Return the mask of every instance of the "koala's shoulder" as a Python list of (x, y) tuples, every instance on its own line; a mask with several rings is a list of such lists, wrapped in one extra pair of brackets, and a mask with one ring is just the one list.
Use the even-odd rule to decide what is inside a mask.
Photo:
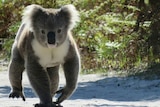
[(79, 58), (80, 57), (77, 45), (74, 39), (70, 33), (69, 35), (69, 47), (68, 52), (66, 58), (67, 59), (71, 58), (75, 56)]
[(24, 55), (26, 51), (27, 50), (29, 49), (27, 48), (31, 48), (31, 41), (33, 40), (34, 36), (33, 35), (33, 31), (32, 33), (29, 29), (28, 31), (28, 27), (27, 29), (25, 25), (21, 25), (21, 27), (19, 29), (15, 39), (15, 43), (14, 43), (18, 49), (21, 55), (24, 56)]

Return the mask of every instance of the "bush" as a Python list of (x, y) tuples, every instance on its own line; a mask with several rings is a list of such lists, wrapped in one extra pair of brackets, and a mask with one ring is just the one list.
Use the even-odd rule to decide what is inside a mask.
[(138, 15), (140, 11), (137, 7), (137, 1), (131, 0), (72, 0), (47, 0), (49, 1), (43, 0), (33, 0), (35, 1), (29, 0), (24, 1), (22, 0), (15, 0), (11, 2), (7, 2), (7, 0), (5, 0), (0, 2), (0, 11), (3, 13), (0, 17), (0, 37), (8, 38), (7, 39), (4, 45), (4, 49), (9, 55), (10, 51), (10, 48), (14, 38), (19, 25), (20, 25), (21, 15), (22, 10), (25, 6), (33, 3), (42, 5), (44, 7), (51, 7), (56, 8), (62, 5), (71, 3), (75, 5), (78, 9), (80, 11), (81, 21), (78, 25), (73, 31), (81, 53), (82, 65), (82, 70), (86, 73), (97, 71), (101, 71), (105, 72), (111, 69), (129, 69), (142, 66), (149, 62), (148, 56), (152, 57), (152, 50), (148, 49), (147, 41), (149, 37), (150, 33), (149, 27), (151, 22), (149, 21), (144, 21), (144, 23), (139, 26), (139, 30), (135, 33), (136, 22)]

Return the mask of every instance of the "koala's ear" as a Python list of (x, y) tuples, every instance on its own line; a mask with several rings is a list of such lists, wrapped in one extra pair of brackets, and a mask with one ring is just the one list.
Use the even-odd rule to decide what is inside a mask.
[(23, 12), (22, 23), (25, 23), (27, 27), (31, 30), (33, 30), (33, 24), (35, 17), (36, 16), (40, 13), (42, 13), (43, 9), (41, 6), (34, 4), (27, 6), (24, 10)]
[(70, 4), (68, 5), (66, 5), (60, 8), (60, 12), (61, 16), (65, 17), (66, 22), (69, 22), (69, 27), (68, 25), (69, 29), (73, 29), (73, 27), (77, 24), (75, 23), (80, 21), (79, 14), (79, 13), (76, 9), (74, 5)]

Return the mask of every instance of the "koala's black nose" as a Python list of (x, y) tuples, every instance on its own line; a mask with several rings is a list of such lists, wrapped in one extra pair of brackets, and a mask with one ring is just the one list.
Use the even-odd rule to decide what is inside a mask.
[(47, 36), (48, 40), (48, 43), (51, 44), (55, 44), (55, 40), (56, 42), (55, 37), (55, 32), (51, 32), (53, 31), (49, 32), (48, 32)]

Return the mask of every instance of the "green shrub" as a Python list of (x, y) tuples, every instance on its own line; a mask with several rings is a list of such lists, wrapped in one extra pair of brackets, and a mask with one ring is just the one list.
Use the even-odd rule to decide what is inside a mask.
[(0, 17), (0, 37), (4, 37), (7, 38), (4, 45), (4, 49), (8, 55), (10, 52), (10, 48), (21, 20), (21, 13), (23, 9), (26, 5), (35, 3), (41, 5), (45, 7), (51, 7), (56, 8), (65, 4), (73, 3), (78, 9), (80, 11), (81, 21), (73, 31), (74, 34), (81, 53), (82, 65), (82, 70), (86, 73), (97, 71), (107, 72), (107, 70), (114, 69), (128, 69), (136, 67), (139, 67), (144, 64), (149, 62), (148, 56), (152, 57), (152, 50), (149, 51), (147, 47), (147, 42), (146, 42), (149, 37), (150, 32), (149, 28), (150, 24), (150, 21), (146, 21), (140, 26), (140, 30), (137, 32), (134, 31), (137, 18), (140, 10), (136, 6), (138, 1), (130, 0), (72, 0), (33, 0), (35, 1), (29, 0), (15, 0), (11, 2), (4, 0), (5, 2), (0, 1), (0, 11), (2, 14)]

